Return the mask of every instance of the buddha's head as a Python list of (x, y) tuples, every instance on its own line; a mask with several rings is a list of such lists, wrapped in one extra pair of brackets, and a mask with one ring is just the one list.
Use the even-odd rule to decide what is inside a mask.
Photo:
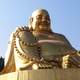
[(38, 9), (33, 12), (31, 17), (30, 20), (29, 25), (30, 23), (29, 28), (30, 29), (31, 29), (35, 31), (47, 31), (51, 30), (50, 27), (50, 17), (47, 11), (48, 10), (42, 9)]

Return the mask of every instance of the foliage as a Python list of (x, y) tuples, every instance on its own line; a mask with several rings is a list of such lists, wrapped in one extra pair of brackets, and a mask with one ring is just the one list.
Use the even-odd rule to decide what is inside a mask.
[(0, 57), (0, 72), (4, 67), (4, 58)]

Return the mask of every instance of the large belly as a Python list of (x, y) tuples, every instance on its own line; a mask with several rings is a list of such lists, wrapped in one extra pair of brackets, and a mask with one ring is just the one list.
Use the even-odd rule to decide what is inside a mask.
[(55, 40), (41, 40), (39, 41), (38, 41), (41, 47), (41, 55), (44, 59), (53, 60), (53, 58), (57, 56), (61, 56), (65, 55), (68, 50), (68, 49), (64, 42), (59, 41)]

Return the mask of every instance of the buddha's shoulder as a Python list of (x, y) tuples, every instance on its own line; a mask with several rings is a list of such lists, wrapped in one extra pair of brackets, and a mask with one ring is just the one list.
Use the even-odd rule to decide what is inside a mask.
[(36, 40), (34, 36), (31, 31), (30, 31), (28, 27), (24, 26), (23, 26), (16, 28), (15, 35), (16, 40), (17, 38), (24, 41), (24, 42), (28, 41), (26, 42), (35, 42)]
[(31, 33), (28, 27), (26, 26), (20, 26), (16, 28), (14, 32), (15, 35), (18, 35), (21, 34), (19, 35), (24, 34)]
[(66, 37), (62, 34), (58, 33), (53, 32), (55, 33), (52, 33), (52, 35), (58, 38), (64, 38)]
[(20, 26), (16, 28), (15, 31), (16, 32), (28, 31), (29, 31), (29, 28), (26, 26)]

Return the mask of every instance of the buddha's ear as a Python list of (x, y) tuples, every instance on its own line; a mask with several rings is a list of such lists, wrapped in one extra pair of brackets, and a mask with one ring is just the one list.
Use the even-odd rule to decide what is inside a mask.
[(33, 18), (31, 16), (29, 19), (30, 23), (34, 22), (33, 21)]
[(32, 26), (33, 18), (31, 16), (29, 19), (28, 26), (31, 31), (32, 31)]

